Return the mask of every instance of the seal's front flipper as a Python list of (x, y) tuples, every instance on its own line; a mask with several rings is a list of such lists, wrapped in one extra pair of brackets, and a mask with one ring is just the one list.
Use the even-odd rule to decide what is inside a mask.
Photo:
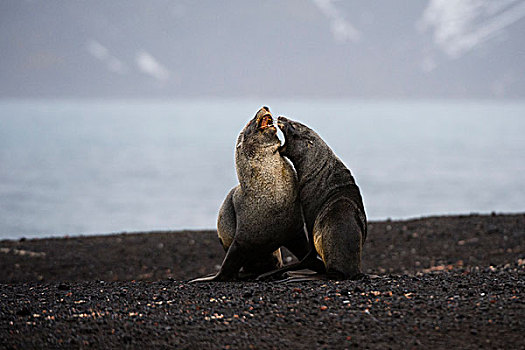
[(217, 279), (217, 275), (211, 275), (213, 276), (209, 276), (193, 279), (187, 282), (189, 283), (206, 282), (213, 282), (218, 281)]
[(246, 259), (246, 252), (243, 252), (237, 241), (234, 238), (234, 240), (228, 249), (220, 269), (216, 274), (212, 276), (208, 276), (199, 278), (189, 281), (190, 283), (201, 282), (213, 282), (232, 281), (236, 281), (238, 278), (238, 273), (241, 267), (244, 263)]

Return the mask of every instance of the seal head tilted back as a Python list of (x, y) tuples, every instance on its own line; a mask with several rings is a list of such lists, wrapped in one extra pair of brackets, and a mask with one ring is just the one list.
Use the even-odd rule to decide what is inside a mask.
[(328, 274), (335, 278), (355, 278), (361, 274), (361, 258), (362, 246), (366, 238), (367, 230), (366, 216), (360, 191), (350, 171), (316, 132), (305, 125), (288, 119), (284, 117), (278, 117), (278, 124), (285, 137), (285, 143), (279, 152), (292, 161), (298, 176), (301, 202), (308, 234), (313, 240), (316, 250), (324, 262)]
[(235, 162), (239, 185), (232, 189), (221, 206), (218, 219), (218, 234), (226, 253), (223, 263), (218, 273), (214, 276), (202, 278), (194, 281), (213, 281), (236, 280), (241, 266), (246, 272), (260, 273), (274, 269), (279, 266), (278, 254), (274, 254), (281, 246), (285, 246), (300, 259), (308, 253), (308, 244), (304, 230), (300, 203), (298, 197), (297, 179), (291, 164), (279, 154), (280, 141), (277, 136), (277, 131), (268, 107), (262, 107), (241, 132), (237, 140), (235, 154)]

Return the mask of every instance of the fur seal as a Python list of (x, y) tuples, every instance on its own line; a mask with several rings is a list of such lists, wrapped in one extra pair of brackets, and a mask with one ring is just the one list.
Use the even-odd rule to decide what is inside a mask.
[(290, 162), (281, 156), (278, 151), (281, 146), (269, 107), (262, 107), (243, 129), (237, 139), (235, 154), (235, 162), (239, 184), (230, 191), (222, 205), (219, 212), (217, 229), (219, 238), (226, 252), (221, 268), (216, 275), (195, 279), (190, 282), (237, 280), (241, 267), (248, 273), (258, 274), (273, 270), (281, 264), (279, 247), (285, 246), (301, 260), (309, 251), (298, 194), (297, 177)]
[[(290, 159), (294, 166), (298, 176), (300, 196), (307, 232), (312, 249), (306, 258), (298, 264), (295, 268), (309, 268), (313, 260), (318, 253), (325, 265), (327, 277), (335, 279), (349, 279), (361, 277), (361, 258), (362, 246), (367, 236), (367, 225), (366, 216), (360, 191), (350, 171), (316, 132), (305, 125), (281, 116), (278, 119), (278, 125), (285, 137), (285, 144), (280, 150), (280, 154)], [(281, 273), (285, 270), (292, 270), (292, 267), (284, 268)]]

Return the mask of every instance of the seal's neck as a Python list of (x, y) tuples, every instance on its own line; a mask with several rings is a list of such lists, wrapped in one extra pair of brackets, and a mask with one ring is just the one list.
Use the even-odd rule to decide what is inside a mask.
[(327, 152), (331, 152), (323, 141), (316, 140), (316, 142), (310, 141), (302, 147), (295, 148), (292, 152), (290, 152), (287, 156), (293, 164), (298, 176), (298, 180), (300, 185), (304, 184), (311, 177), (324, 168), (329, 157)]
[(242, 188), (248, 189), (268, 186), (271, 181), (278, 177), (280, 169), (282, 168), (282, 159), (277, 150), (277, 147), (262, 147), (251, 153), (244, 150), (239, 150), (236, 155), (236, 167), (238, 180)]

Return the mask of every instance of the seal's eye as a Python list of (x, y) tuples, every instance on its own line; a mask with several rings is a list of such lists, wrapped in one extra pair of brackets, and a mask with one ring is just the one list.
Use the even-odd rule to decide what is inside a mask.
[(260, 128), (263, 129), (269, 127), (271, 127), (273, 124), (273, 120), (271, 116), (267, 114), (268, 115), (263, 116), (260, 123)]

